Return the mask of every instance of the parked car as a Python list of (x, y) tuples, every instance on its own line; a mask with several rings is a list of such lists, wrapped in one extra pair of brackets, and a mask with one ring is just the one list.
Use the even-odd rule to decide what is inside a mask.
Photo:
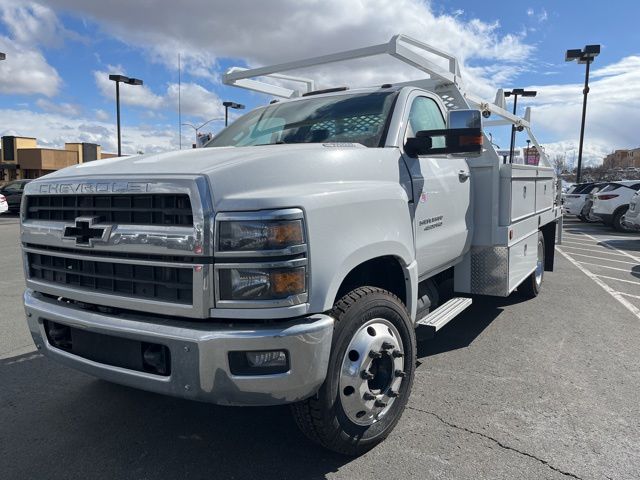
[(8, 211), (8, 204), (4, 195), (0, 194), (0, 214)]
[(617, 231), (629, 231), (629, 228), (622, 223), (622, 219), (629, 207), (630, 200), (640, 188), (640, 180), (627, 180), (610, 183), (599, 191), (594, 197), (593, 201), (592, 214), (598, 217), (604, 224), (613, 226)]
[(575, 215), (581, 220), (587, 222), (593, 222), (600, 220), (591, 216), (590, 211), (592, 204), (592, 195), (598, 192), (609, 183), (602, 183), (590, 182), (577, 185), (563, 196), (564, 200), (563, 205), (563, 213), (566, 215)]
[(6, 199), (8, 206), (8, 211), (11, 213), (17, 213), (20, 211), (20, 207), (23, 193), (25, 185), (32, 180), (24, 179), (26, 180), (18, 180), (12, 181), (6, 184), (0, 188), (0, 192)]
[(629, 207), (622, 220), (622, 224), (629, 229), (634, 230), (640, 230), (640, 191), (635, 193), (635, 195), (630, 199)]

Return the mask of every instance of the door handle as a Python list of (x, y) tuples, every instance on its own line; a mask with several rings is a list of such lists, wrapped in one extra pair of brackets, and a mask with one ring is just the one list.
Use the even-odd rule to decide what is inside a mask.
[(461, 181), (466, 181), (469, 177), (470, 176), (469, 172), (468, 172), (464, 170), (460, 170), (458, 173), (458, 176)]

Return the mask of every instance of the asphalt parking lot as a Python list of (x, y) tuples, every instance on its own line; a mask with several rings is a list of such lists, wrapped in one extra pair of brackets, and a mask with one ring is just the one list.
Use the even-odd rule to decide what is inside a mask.
[(387, 479), (391, 478), (456, 479), (541, 479), (628, 479), (640, 477), (640, 362), (640, 234), (618, 234), (603, 226), (567, 220), (563, 245), (556, 256), (556, 272), (546, 274), (541, 296), (525, 302), (516, 294), (506, 299), (480, 298), (458, 319), (445, 327), (435, 339), (419, 343), (419, 364), (409, 407), (393, 434), (381, 445), (358, 459), (345, 458), (316, 448), (298, 432), (286, 408), (226, 408), (174, 399), (106, 383), (53, 363), (35, 351), (24, 322), (21, 301), (23, 279), (18, 240), (19, 227), (16, 217), (0, 217), (0, 479), (45, 479), (310, 478)]

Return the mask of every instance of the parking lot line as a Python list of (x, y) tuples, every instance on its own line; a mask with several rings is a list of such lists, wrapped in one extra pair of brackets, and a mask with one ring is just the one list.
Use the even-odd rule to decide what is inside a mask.
[(617, 292), (618, 294), (634, 298), (639, 299), (640, 299), (640, 296), (627, 293), (623, 292)]
[(565, 248), (576, 250), (585, 251), (595, 252), (606, 255), (624, 256), (626, 256), (621, 253), (615, 253), (608, 251), (608, 249), (603, 250), (601, 249), (588, 249), (586, 248), (576, 247), (568, 245), (564, 245), (564, 241), (562, 245)]
[(608, 266), (587, 262), (581, 262), (574, 260), (573, 259), (574, 262), (585, 265), (590, 265), (599, 267), (604, 268), (612, 269), (614, 270), (621, 271), (632, 274), (633, 272), (634, 271), (615, 267), (613, 267)]
[(610, 259), (599, 257), (598, 257), (591, 255), (576, 253), (571, 253), (571, 255), (576, 256), (581, 256), (590, 258), (595, 260), (599, 259), (600, 260), (611, 262), (624, 263), (633, 265), (637, 265), (637, 262), (633, 262), (620, 260)]
[(563, 240), (563, 244), (566, 243), (570, 243), (578, 245), (582, 245), (597, 246), (597, 244), (592, 242), (578, 242), (571, 240)]
[(627, 300), (618, 292), (609, 286), (595, 275), (570, 256), (564, 252), (560, 248), (556, 247), (556, 250), (575, 266), (613, 297), (639, 319), (640, 319), (640, 310), (634, 305)]
[(593, 274), (596, 276), (602, 278), (618, 281), (632, 284), (639, 285), (640, 285), (640, 282), (633, 281), (629, 280), (612, 277), (607, 276), (598, 274)]
[(640, 258), (637, 257), (626, 252), (622, 250), (620, 250), (613, 246), (608, 244), (610, 240), (604, 239), (606, 240), (601, 240), (594, 237), (585, 233), (584, 235), (602, 244), (607, 248), (612, 249), (621, 253), (633, 259), (638, 263), (640, 263)]

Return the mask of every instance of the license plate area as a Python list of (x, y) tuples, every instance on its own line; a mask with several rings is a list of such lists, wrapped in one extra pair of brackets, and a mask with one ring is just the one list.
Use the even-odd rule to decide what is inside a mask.
[(107, 365), (164, 376), (169, 376), (171, 372), (171, 362), (169, 348), (163, 345), (92, 332), (82, 329), (69, 326), (48, 320), (44, 320), (44, 326), (47, 338), (51, 346), (86, 359)]

